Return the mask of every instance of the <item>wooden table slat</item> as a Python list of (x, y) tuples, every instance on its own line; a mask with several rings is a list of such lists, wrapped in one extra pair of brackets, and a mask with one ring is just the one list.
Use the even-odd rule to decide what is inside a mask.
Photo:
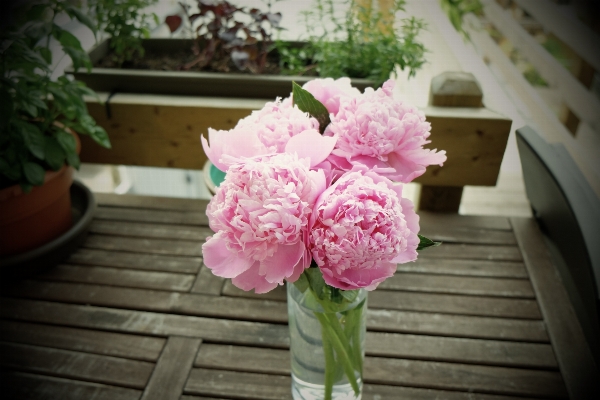
[(0, 346), (0, 354), (2, 354), (0, 365), (14, 369), (51, 375), (66, 378), (140, 389), (144, 388), (154, 367), (153, 363), (107, 356), (34, 346), (2, 342)]
[(123, 236), (153, 238), (157, 238), (189, 240), (194, 240), (202, 243), (209, 236), (215, 234), (210, 228), (202, 226), (174, 225), (147, 223), (142, 223), (106, 220), (99, 220), (95, 219), (90, 226), (90, 232), (99, 234)]
[(208, 219), (205, 213), (201, 211), (193, 212), (170, 211), (158, 210), (138, 209), (114, 207), (105, 207), (99, 206), (94, 217), (99, 220), (107, 220), (154, 223), (159, 223), (175, 225), (208, 226)]
[(136, 195), (129, 194), (125, 195), (119, 195), (104, 193), (94, 193), (95, 198), (99, 206), (114, 207), (121, 207), (138, 209), (171, 210), (180, 212), (204, 210), (209, 202), (203, 199), (193, 199)]
[(516, 218), (511, 218), (511, 222), (514, 228), (516, 237), (524, 255), (524, 261), (531, 277), (557, 358), (571, 398), (575, 399), (594, 398), (600, 398), (600, 372), (594, 360), (568, 295), (556, 268), (552, 263), (538, 227), (532, 219)]
[(5, 376), (6, 380), (12, 382), (7, 392), (2, 393), (9, 399), (46, 400), (50, 399), (71, 400), (93, 399), (96, 400), (139, 400), (141, 394), (141, 390), (106, 385), (89, 382), (79, 381), (47, 376), (18, 372), (12, 372)]
[(122, 269), (107, 267), (86, 266), (68, 265), (59, 265), (45, 273), (38, 275), (38, 279), (50, 280), (81, 283), (92, 283), (128, 287), (154, 289), (179, 292), (186, 292), (190, 290), (195, 280), (195, 276), (190, 274), (182, 274), (165, 272), (145, 271)]
[[(198, 294), (173, 293), (141, 289), (129, 289), (98, 285), (86, 285), (56, 282), (24, 281), (8, 293), (15, 296), (33, 299), (100, 306), (128, 308), (138, 310), (162, 312), (174, 312), (188, 315), (229, 318), (252, 321), (287, 323), (287, 307), (285, 303), (260, 299), (240, 298)], [(411, 312), (393, 310), (374, 309), (370, 307), (368, 311), (367, 324), (370, 330), (394, 332), (417, 333), (435, 335), (534, 342), (549, 342), (543, 322), (526, 320)]]
[(400, 264), (396, 267), (398, 272), (408, 272), (430, 274), (490, 277), (505, 278), (528, 279), (527, 270), (522, 262), (509, 262), (478, 260), (462, 260), (444, 259), (428, 258), (426, 252), (423, 252), (415, 262)]
[(197, 275), (196, 279), (191, 290), (192, 293), (199, 293), (215, 295), (217, 296), (221, 294), (222, 288), (226, 278), (216, 277), (204, 264), (201, 269)]
[(178, 400), (182, 394), (186, 382), (198, 349), (201, 343), (201, 339), (171, 336), (168, 340), (147, 385), (143, 394), (140, 400)]
[(193, 368), (191, 372), (184, 390), (184, 394), (193, 394), (213, 396), (234, 397), (238, 397), (242, 392), (245, 399), (270, 400), (291, 400), (291, 378), (288, 376), (264, 375), (265, 374), (235, 372), (197, 368)]
[(486, 245), (474, 244), (452, 243), (444, 243), (442, 246), (436, 247), (433, 252), (430, 248), (427, 255), (428, 258), (455, 259), (487, 260), (496, 261), (522, 261), (522, 256), (517, 246), (503, 245)]
[[(474, 365), (374, 357), (364, 359), (365, 380), (375, 383), (403, 385), (439, 389), (458, 390), (496, 394), (566, 399), (568, 395), (562, 379), (559, 372)], [(395, 371), (391, 375), (389, 371)]]
[(501, 230), (510, 231), (512, 228), (508, 218), (500, 216), (486, 216), (462, 215), (451, 213), (438, 213), (426, 211), (419, 211), (418, 214), (420, 218), (420, 225), (429, 229), (434, 230), (443, 229), (447, 226), (451, 226), (459, 228), (472, 228), (490, 230)]
[(66, 262), (71, 264), (101, 266), (119, 268), (166, 272), (195, 274), (199, 271), (202, 264), (202, 257), (170, 256), (154, 254), (145, 254), (125, 252), (110, 250), (103, 250), (80, 248), (68, 258)]
[(116, 251), (125, 251), (139, 253), (200, 257), (202, 256), (201, 247), (201, 243), (197, 241), (187, 241), (163, 239), (135, 238), (90, 234), (82, 246), (87, 248)]
[(377, 289), (427, 292), (438, 293), (472, 295), (526, 298), (536, 298), (529, 280), (479, 277), (462, 277), (443, 275), (433, 275), (398, 272), (393, 276), (380, 284)]
[(452, 225), (428, 224), (421, 224), (420, 233), (428, 238), (445, 243), (491, 244), (508, 245), (517, 244), (514, 235), (511, 231), (484, 229), (485, 228), (459, 227)]
[(0, 302), (0, 317), (43, 323), (51, 323), (69, 326), (129, 333), (145, 334), (164, 337), (174, 335), (190, 337), (199, 337), (209, 341), (243, 344), (284, 348), (289, 347), (289, 334), (287, 326), (283, 325), (211, 318), (186, 316), (101, 307), (64, 304), (18, 299), (9, 299), (3, 298)]
[(0, 337), (1, 341), (48, 347), (67, 350), (105, 355), (124, 358), (155, 362), (163, 348), (166, 339), (152, 337), (82, 329), (14, 321), (1, 321)]

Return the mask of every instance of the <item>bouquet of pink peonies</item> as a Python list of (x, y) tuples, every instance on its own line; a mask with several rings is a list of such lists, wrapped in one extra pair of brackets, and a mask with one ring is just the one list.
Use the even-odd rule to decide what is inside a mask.
[[(348, 78), (335, 79), (314, 79), (301, 87), (294, 83), (291, 97), (268, 103), (260, 110), (243, 119), (230, 131), (209, 130), (209, 144), (203, 136), (202, 143), (208, 158), (227, 175), (207, 207), (210, 227), (216, 233), (203, 244), (204, 263), (215, 275), (232, 279), (232, 283), (242, 289), (265, 293), (288, 281), (288, 303), (297, 302), (302, 310), (290, 311), (294, 398), (303, 398), (302, 391), (320, 391), (322, 398), (332, 399), (344, 384), (359, 398), (362, 382), (366, 294), (395, 273), (397, 264), (416, 260), (418, 250), (439, 244), (419, 235), (419, 219), (410, 200), (402, 198), (402, 185), (423, 174), (427, 165), (442, 165), (446, 158), (445, 153), (423, 148), (430, 133), (430, 125), (418, 109), (394, 98), (392, 94), (394, 81), (387, 81), (379, 90), (367, 89), (362, 94), (352, 87)], [(303, 348), (294, 354), (295, 341), (306, 341), (313, 332), (320, 343), (318, 350)], [(306, 309), (321, 329), (306, 329), (299, 326), (300, 314)], [(315, 362), (301, 358), (317, 351), (324, 367), (314, 367)], [(314, 378), (314, 372), (320, 370), (322, 376)]]

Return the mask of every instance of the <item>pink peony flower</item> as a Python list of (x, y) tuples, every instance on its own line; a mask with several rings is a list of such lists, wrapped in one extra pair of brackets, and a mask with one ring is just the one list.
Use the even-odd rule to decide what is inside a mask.
[(231, 279), (234, 285), (244, 290), (255, 289), (256, 293), (263, 293), (273, 289), (285, 280), (294, 282), (310, 264), (311, 258), (306, 246), (308, 222), (316, 199), (325, 188), (325, 178), (322, 171), (309, 171), (309, 159), (300, 159), (294, 154), (278, 154), (256, 157), (230, 166), (225, 179), (208, 205), (207, 212), (211, 229), (218, 233), (208, 238), (203, 247), (204, 263), (215, 275)]
[(236, 127), (228, 131), (209, 129), (210, 146), (205, 138), (201, 137), (203, 148), (207, 156), (216, 167), (226, 172), (230, 164), (237, 162), (242, 158), (247, 158), (276, 153), (297, 153), (300, 158), (310, 158), (312, 167), (320, 163), (330, 155), (337, 139), (320, 135), (318, 129), (318, 121), (291, 104), (291, 99), (267, 103), (264, 108), (239, 121)]
[(425, 172), (426, 166), (435, 164), (442, 165), (446, 158), (445, 151), (436, 152), (422, 147), (431, 141), (426, 140), (430, 134), (430, 124), (426, 122), (424, 114), (415, 107), (393, 99), (392, 92), (394, 81), (389, 79), (377, 92), (369, 88), (359, 97), (341, 99), (340, 108), (337, 114), (333, 116), (331, 123), (326, 130), (325, 135), (338, 137), (336, 146), (328, 160), (341, 169), (346, 171), (351, 170), (354, 165), (362, 165), (392, 180), (408, 183)]
[(346, 173), (330, 187), (324, 191), (317, 201), (309, 225), (309, 245), (314, 259), (322, 272), (325, 283), (343, 290), (352, 290), (362, 288), (373, 290), (383, 281), (395, 273), (397, 263), (413, 262), (417, 257), (419, 219), (410, 200), (401, 198), (402, 187), (375, 173), (361, 168)]
[(351, 80), (346, 77), (335, 80), (331, 78), (324, 78), (311, 80), (304, 84), (302, 88), (309, 92), (326, 107), (329, 113), (336, 115), (339, 111), (340, 103), (342, 98), (351, 98), (360, 96), (360, 92), (358, 89), (351, 86)]

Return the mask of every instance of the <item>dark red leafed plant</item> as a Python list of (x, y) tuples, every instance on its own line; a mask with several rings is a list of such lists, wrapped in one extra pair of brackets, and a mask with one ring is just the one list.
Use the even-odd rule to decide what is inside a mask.
[[(240, 70), (246, 70), (258, 74), (264, 70), (267, 60), (267, 55), (273, 43), (272, 37), (273, 31), (280, 30), (279, 23), (282, 17), (281, 13), (263, 12), (256, 8), (248, 9), (236, 6), (224, 0), (213, 1), (207, 0), (197, 0), (197, 12), (191, 13), (191, 8), (188, 4), (180, 3), (188, 20), (188, 28), (195, 40), (191, 50), (195, 58), (179, 67), (183, 70), (188, 70), (192, 68), (202, 69), (210, 64), (213, 69), (228, 71), (231, 63)], [(181, 17), (176, 15), (166, 17), (166, 22), (172, 34), (179, 29), (183, 21)]]

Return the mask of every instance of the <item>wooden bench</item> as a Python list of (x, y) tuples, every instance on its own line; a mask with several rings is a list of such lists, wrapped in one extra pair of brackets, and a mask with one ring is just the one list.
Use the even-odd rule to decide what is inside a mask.
[[(90, 114), (107, 130), (113, 146), (109, 151), (94, 144), (86, 137), (82, 137), (81, 162), (108, 164), (165, 167), (189, 169), (202, 169), (207, 160), (200, 143), (200, 135), (207, 136), (208, 128), (221, 129), (232, 129), (239, 120), (265, 104), (265, 100), (190, 97), (181, 96), (117, 94), (108, 101), (108, 107), (93, 100), (87, 101)], [(482, 92), (473, 75), (466, 73), (445, 73), (432, 80), (430, 105), (423, 110), (432, 125), (432, 147), (447, 150), (448, 160), (443, 167), (431, 166), (425, 175), (415, 180), (423, 185), (420, 209), (434, 211), (458, 212), (463, 187), (467, 185), (492, 186), (496, 184), (511, 125), (511, 120), (482, 106)], [(101, 98), (105, 102), (108, 97), (105, 93)]]

